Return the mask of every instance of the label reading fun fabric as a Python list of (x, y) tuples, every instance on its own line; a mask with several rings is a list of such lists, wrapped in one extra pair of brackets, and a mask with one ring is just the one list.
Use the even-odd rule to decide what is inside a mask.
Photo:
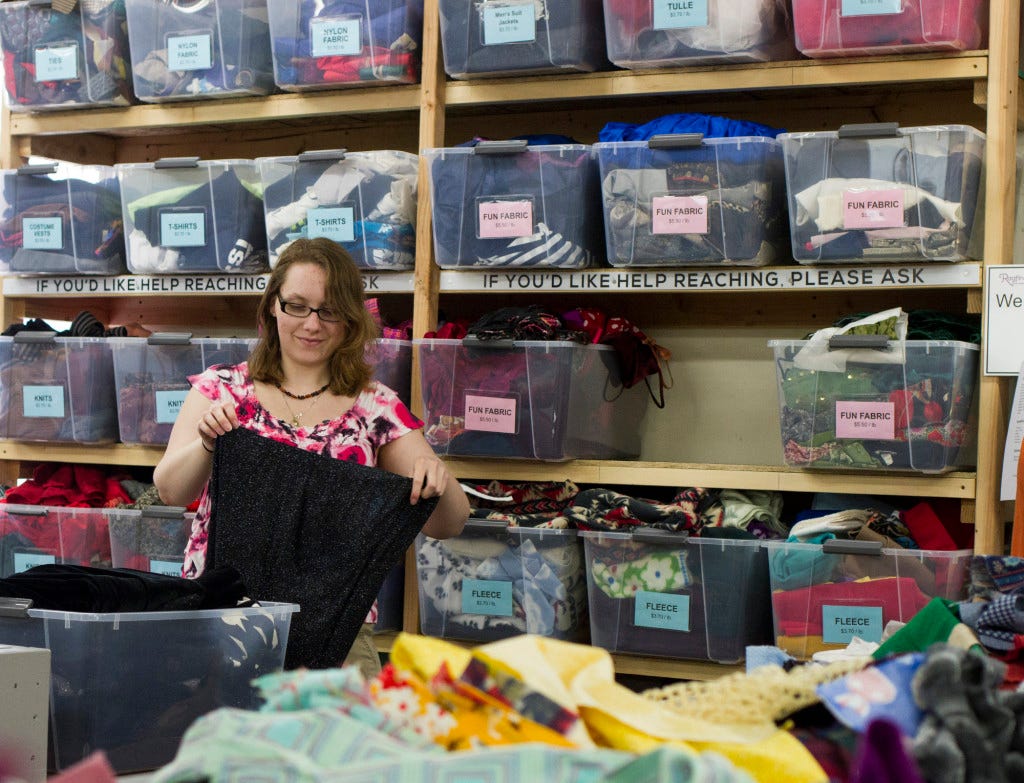
[(201, 247), (206, 245), (205, 212), (164, 212), (160, 214), (160, 245), (164, 247)]
[(462, 583), (462, 613), (471, 614), (508, 617), (513, 615), (512, 604), (512, 584), (507, 582), (488, 580), (464, 579)]
[(703, 27), (708, 26), (708, 0), (653, 0), (653, 28), (657, 30)]
[(652, 234), (706, 234), (708, 230), (708, 201), (706, 196), (660, 196), (652, 198)]
[(162, 574), (172, 576), (180, 577), (183, 563), (180, 561), (173, 561), (150, 559), (149, 564), (149, 571), (152, 573)]
[(842, 0), (840, 13), (840, 17), (874, 15), (889, 15), (902, 13), (902, 0)]
[(465, 399), (464, 424), (466, 430), (471, 430), (511, 434), (516, 432), (516, 416), (517, 400), (513, 398), (505, 398), (473, 395), (467, 394)]
[(189, 71), (210, 69), (212, 65), (212, 34), (205, 34), (178, 36), (167, 36), (167, 66), (169, 71)]
[(25, 249), (36, 249), (59, 250), (64, 248), (62, 217), (48, 217), (46, 218), (24, 218), (22, 222), (23, 231), (22, 244)]
[(14, 562), (14, 573), (20, 573), (39, 565), (56, 564), (56, 558), (54, 555), (31, 553), (25, 553), (15, 552), (13, 556)]
[(634, 622), (636, 626), (667, 630), (689, 632), (690, 597), (685, 595), (666, 594), (639, 590), (635, 595)]
[(311, 239), (323, 237), (339, 243), (350, 243), (354, 241), (354, 209), (350, 207), (334, 207), (332, 208), (315, 208), (307, 211), (307, 236)]
[(352, 18), (322, 18), (312, 19), (310, 23), (310, 32), (311, 52), (314, 57), (335, 56), (349, 56), (358, 55), (362, 50), (361, 35), (361, 17)]
[(482, 5), (481, 12), (484, 45), (495, 45), (535, 41), (536, 37), (535, 4), (531, 2), (511, 4), (500, 4), (487, 3)]
[(515, 201), (483, 201), (478, 203), (478, 239), (528, 237), (533, 234), (533, 202), (528, 200)]
[(891, 440), (895, 439), (895, 404), (890, 402), (836, 401), (836, 437), (843, 439), (858, 439)]
[(822, 611), (823, 641), (828, 644), (848, 644), (855, 636), (870, 642), (881, 642), (883, 627), (883, 614), (881, 606), (836, 606), (824, 605)]
[(23, 389), (23, 417), (28, 418), (61, 418), (65, 417), (64, 394), (63, 386), (33, 386), (25, 385)]
[(173, 424), (177, 418), (189, 390), (165, 390), (155, 392), (156, 410), (156, 420), (158, 424)]
[(852, 190), (844, 191), (842, 204), (843, 214), (843, 226), (847, 229), (862, 229), (902, 227), (904, 223), (904, 193), (901, 188), (878, 190)]
[(68, 44), (59, 46), (41, 47), (34, 50), (35, 82), (40, 82), (70, 80), (78, 78), (78, 46), (74, 44)]

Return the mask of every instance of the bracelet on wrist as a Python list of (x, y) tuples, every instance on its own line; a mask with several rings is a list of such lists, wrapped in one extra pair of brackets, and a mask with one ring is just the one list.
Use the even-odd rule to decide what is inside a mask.
[(213, 454), (214, 452), (214, 448), (207, 447), (205, 440), (201, 439), (200, 437), (200, 441), (203, 448), (205, 450), (209, 453)]

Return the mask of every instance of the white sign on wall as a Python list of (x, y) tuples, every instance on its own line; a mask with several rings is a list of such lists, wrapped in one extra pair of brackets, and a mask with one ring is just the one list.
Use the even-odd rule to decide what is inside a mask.
[(988, 375), (1017, 375), (1024, 360), (1024, 265), (997, 265), (986, 267), (985, 338), (984, 372)]

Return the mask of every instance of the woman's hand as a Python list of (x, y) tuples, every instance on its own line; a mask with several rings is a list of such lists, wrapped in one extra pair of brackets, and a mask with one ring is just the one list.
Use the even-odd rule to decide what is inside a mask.
[(422, 498), (440, 497), (447, 486), (450, 475), (442, 461), (435, 456), (420, 456), (415, 459), (412, 476), (413, 487), (409, 502), (414, 505)]
[(209, 451), (213, 450), (216, 438), (239, 426), (234, 403), (214, 403), (200, 418), (197, 429), (204, 446)]

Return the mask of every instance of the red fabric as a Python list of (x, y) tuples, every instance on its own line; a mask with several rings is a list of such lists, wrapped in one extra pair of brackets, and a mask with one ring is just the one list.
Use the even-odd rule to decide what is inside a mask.
[(468, 332), (469, 322), (463, 319), (446, 322), (440, 326), (434, 331), (428, 331), (424, 336), (425, 339), (461, 339), (466, 336)]
[(62, 773), (48, 779), (50, 783), (116, 783), (117, 777), (106, 756), (103, 751), (96, 751), (84, 759), (70, 767)]
[(104, 470), (90, 466), (55, 463), (44, 463), (37, 466), (31, 479), (9, 490), (1, 502), (29, 505), (96, 508), (115, 506), (119, 500), (126, 504), (132, 503), (132, 498), (122, 489), (118, 475), (108, 476)]
[(958, 549), (957, 545), (946, 529), (938, 516), (928, 502), (921, 502), (908, 510), (901, 512), (900, 517), (907, 526), (920, 549), (927, 550), (952, 551)]

